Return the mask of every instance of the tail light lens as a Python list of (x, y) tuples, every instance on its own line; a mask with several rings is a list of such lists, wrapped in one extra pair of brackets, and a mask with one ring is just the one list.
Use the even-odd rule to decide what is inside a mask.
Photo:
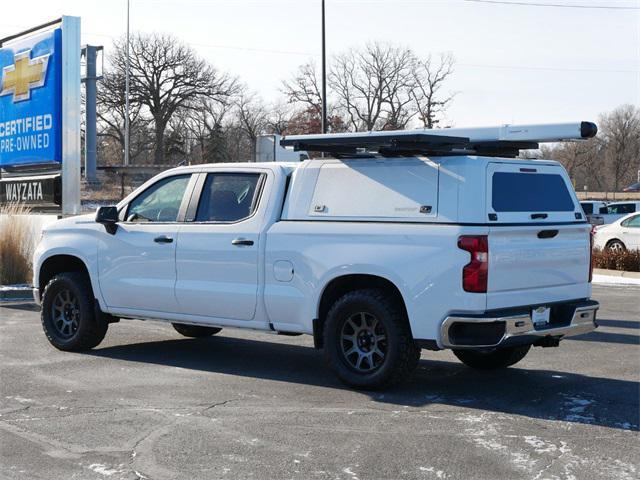
[(488, 235), (478, 235), (476, 236), (460, 236), (458, 240), (458, 247), (470, 253), (471, 257), (471, 261), (463, 267), (463, 287), (464, 291), (478, 293), (486, 293), (488, 280)]

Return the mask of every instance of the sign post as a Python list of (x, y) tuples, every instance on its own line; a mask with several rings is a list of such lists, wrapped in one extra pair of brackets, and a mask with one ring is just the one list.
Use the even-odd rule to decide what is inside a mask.
[(60, 19), (0, 40), (0, 202), (25, 204), (35, 208), (60, 211), (67, 215), (80, 213), (80, 18), (65, 16)]
[(80, 170), (81, 158), (81, 145), (80, 124), (81, 120), (80, 67), (80, 17), (62, 16), (62, 23), (62, 116), (62, 215), (80, 214), (80, 196), (81, 174)]

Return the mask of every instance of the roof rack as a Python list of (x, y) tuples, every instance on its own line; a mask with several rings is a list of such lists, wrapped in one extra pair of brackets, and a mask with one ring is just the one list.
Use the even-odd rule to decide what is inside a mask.
[(539, 143), (581, 140), (593, 137), (597, 132), (596, 124), (589, 122), (536, 125), (506, 125), (494, 127), (405, 130), (314, 135), (295, 135), (283, 137), (280, 142), (281, 147), (291, 147), (296, 151), (303, 150), (330, 153), (336, 156), (349, 156), (374, 151), (383, 156), (398, 155), (413, 155), (418, 154), (443, 156), (473, 154), (485, 156), (516, 157), (523, 149), (538, 149)]

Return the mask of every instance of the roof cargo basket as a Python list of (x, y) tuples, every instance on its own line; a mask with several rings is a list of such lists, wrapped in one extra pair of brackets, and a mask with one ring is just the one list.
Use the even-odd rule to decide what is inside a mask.
[(291, 147), (296, 151), (303, 150), (330, 153), (336, 156), (350, 156), (375, 152), (382, 156), (400, 155), (476, 155), (502, 157), (517, 157), (522, 149), (538, 149), (539, 143), (581, 140), (593, 137), (597, 132), (596, 124), (589, 122), (576, 122), (572, 123), (537, 125), (506, 125), (495, 127), (432, 129), (349, 133), (315, 135), (295, 135), (283, 137), (279, 144), (283, 147)]
[[(280, 141), (282, 147), (293, 146), (295, 151), (301, 150), (316, 151), (338, 154), (356, 154), (358, 149), (371, 150), (376, 150), (380, 153), (415, 152), (429, 151), (446, 153), (455, 148), (463, 148), (469, 144), (469, 138), (453, 136), (435, 135), (424, 133), (411, 133), (407, 135), (400, 135), (396, 132), (371, 132), (360, 135), (356, 134), (350, 135), (332, 134), (313, 136), (289, 136)], [(308, 138), (296, 138), (298, 137), (310, 137)]]

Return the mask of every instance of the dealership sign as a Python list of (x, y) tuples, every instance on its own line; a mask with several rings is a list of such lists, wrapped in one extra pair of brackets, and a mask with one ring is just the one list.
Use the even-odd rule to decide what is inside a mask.
[(45, 207), (61, 204), (61, 174), (55, 175), (46, 175), (29, 177), (25, 176), (7, 179), (3, 179), (0, 185), (0, 203), (19, 203), (31, 206), (38, 206)]
[(49, 31), (31, 36), (15, 41), (0, 49), (0, 168), (33, 165), (54, 164), (62, 162), (62, 130), (61, 97), (62, 75), (61, 55), (62, 32), (61, 27)]
[(39, 208), (61, 210), (62, 214), (80, 214), (80, 80), (80, 17), (64, 16), (58, 19), (0, 39), (0, 204), (17, 203)]

